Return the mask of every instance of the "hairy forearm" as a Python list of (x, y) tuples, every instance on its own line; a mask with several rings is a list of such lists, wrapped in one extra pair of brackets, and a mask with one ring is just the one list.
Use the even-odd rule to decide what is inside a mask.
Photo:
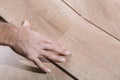
[(16, 28), (12, 25), (7, 23), (0, 22), (0, 45), (5, 45), (9, 46), (12, 45), (12, 42), (14, 38)]

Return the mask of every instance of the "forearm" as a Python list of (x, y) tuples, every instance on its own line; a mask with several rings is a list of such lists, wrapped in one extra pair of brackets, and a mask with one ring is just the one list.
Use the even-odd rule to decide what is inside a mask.
[(13, 44), (12, 43), (13, 39), (14, 39), (15, 31), (16, 28), (10, 24), (5, 23), (1, 22), (0, 23), (0, 45), (5, 45), (9, 46)]

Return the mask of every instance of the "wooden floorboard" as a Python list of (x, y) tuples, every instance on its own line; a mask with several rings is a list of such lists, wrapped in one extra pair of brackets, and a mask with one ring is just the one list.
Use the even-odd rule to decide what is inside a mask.
[[(120, 68), (119, 70), (120, 64), (120, 53), (119, 55), (120, 49), (120, 42), (104, 32), (93, 25), (89, 23), (82, 18), (74, 11), (63, 2), (60, 0), (35, 0), (37, 1), (31, 0), (18, 0), (18, 4), (16, 1), (16, 4), (12, 5), (14, 0), (12, 0), (5, 4), (10, 5), (11, 5), (11, 7), (2, 5), (4, 7), (0, 10), (2, 17), (3, 17), (9, 22), (15, 25), (19, 25), (22, 20), (26, 19), (30, 20), (33, 26), (34, 30), (35, 30), (54, 38), (61, 42), (71, 51), (72, 55), (72, 56), (67, 57), (68, 59), (65, 63), (59, 64), (62, 67), (76, 77), (81, 80), (119, 80), (120, 78)], [(22, 6), (25, 8), (21, 8), (21, 4), (23, 4)], [(69, 80), (67, 77), (65, 80)], [(6, 3), (2, 0), (3, 2), (1, 3)], [(17, 5), (17, 8), (14, 6)]]
[[(0, 46), (0, 76), (0, 80), (74, 80), (58, 68), (51, 63), (46, 62), (44, 63), (52, 69), (52, 72), (48, 74), (46, 74), (42, 72), (34, 65), (29, 61), (24, 58), (17, 55), (11, 49), (7, 47)], [(10, 0), (0, 0), (0, 16), (1, 16), (8, 22), (18, 27), (20, 26), (23, 20), (29, 20), (33, 26), (32, 29), (41, 33), (45, 35), (49, 35), (49, 36), (54, 38), (56, 39), (60, 37), (68, 28), (69, 27), (63, 28), (65, 29), (61, 28), (60, 29), (55, 26), (53, 26), (50, 24), (49, 24), (38, 15), (30, 10), (29, 6), (26, 6), (22, 0), (17, 0), (19, 1), (14, 0), (8, 1)]]
[[(119, 56), (120, 58), (119, 52), (120, 46), (120, 42), (115, 39), (107, 34), (101, 30), (90, 24), (86, 21), (84, 20), (80, 17), (72, 10), (63, 3), (61, 1), (57, 1), (51, 4), (51, 5), (49, 4), (49, 6), (53, 6), (48, 8), (52, 9), (50, 8), (54, 9), (54, 5), (57, 3), (57, 7), (58, 6), (64, 11), (66, 11), (62, 14), (67, 13), (68, 18), (67, 19), (68, 22), (62, 24), (68, 24), (64, 27), (70, 27), (70, 29), (61, 37), (60, 41), (64, 43), (72, 52), (73, 55), (71, 56), (69, 61), (68, 61), (64, 64), (59, 64), (71, 73), (81, 80), (85, 80), (83, 79), (90, 80), (98, 80), (96, 79), (103, 80), (112, 80), (114, 79), (119, 80), (119, 74), (120, 76), (119, 70), (120, 63), (119, 65)], [(41, 7), (43, 6), (43, 10), (47, 8), (46, 4), (44, 4), (44, 1), (42, 0), (36, 3), (33, 1), (35, 3), (34, 6), (34, 10), (36, 10), (39, 14), (41, 13), (42, 15), (42, 12), (40, 8)], [(45, 2), (48, 3), (52, 3), (49, 1)], [(45, 15), (43, 13), (43, 19)], [(43, 1), (43, 3), (41, 3), (42, 1)], [(39, 5), (39, 6), (37, 5), (38, 3)], [(58, 26), (60, 27), (59, 24)], [(53, 1), (55, 0), (51, 0)]]
[[(66, 17), (67, 13), (66, 14), (62, 14), (65, 12), (62, 10), (60, 11), (59, 7), (57, 8), (56, 9), (56, 5), (50, 6), (48, 8), (49, 2), (48, 4), (43, 1), (38, 1), (44, 4), (42, 5), (43, 4), (39, 5), (39, 4), (36, 6), (42, 6), (40, 7), (39, 7), (39, 11), (41, 11), (41, 13), (35, 12), (34, 9), (35, 9), (33, 5), (32, 8), (30, 4), (33, 4), (38, 2), (37, 0), (37, 2), (30, 0), (31, 1), (25, 0), (18, 0), (16, 3), (16, 0), (10, 0), (12, 1), (6, 0), (0, 0), (0, 7), (1, 5), (0, 10), (0, 15), (10, 23), (16, 25), (16, 26), (20, 26), (23, 20), (29, 20), (31, 23), (33, 27), (33, 30), (37, 31), (46, 35), (49, 35), (50, 37), (58, 39), (61, 36), (69, 29), (69, 27), (65, 27), (65, 25), (67, 25), (62, 23), (67, 23)], [(52, 11), (50, 7), (54, 8), (53, 9)], [(63, 16), (66, 19), (62, 19)], [(58, 25), (62, 26), (60, 27), (56, 26)], [(46, 8), (42, 8), (45, 6), (46, 6)], [(49, 3), (52, 4), (52, 3), (53, 2)], [(54, 14), (52, 12), (53, 10)], [(14, 2), (14, 6), (13, 4)], [(59, 16), (58, 14), (59, 12)], [(64, 12), (61, 12), (62, 11)]]
[(95, 24), (96, 26), (100, 28), (104, 31), (116, 38), (120, 40), (120, 29), (119, 25), (120, 27), (119, 21), (120, 23), (120, 1), (118, 0), (108, 0), (110, 1), (104, 0), (61, 0), (63, 1), (70, 5), (72, 8), (84, 18)]
[[(56, 5), (58, 10), (62, 10), (61, 12), (65, 11), (64, 12), (63, 14), (66, 14), (66, 19), (67, 23), (65, 22), (61, 23), (67, 25), (62, 25), (65, 27), (69, 27), (71, 28), (67, 31), (66, 32), (60, 40), (62, 42), (71, 50), (73, 55), (71, 56), (69, 61), (68, 61), (64, 64), (59, 64), (71, 73), (81, 80), (85, 80), (83, 79), (90, 80), (97, 80), (95, 79), (104, 80), (112, 80), (114, 79), (119, 80), (119, 66), (120, 66), (119, 62), (119, 58), (120, 56), (119, 54), (120, 42), (111, 37), (107, 34), (101, 30), (90, 24), (85, 21), (80, 17), (72, 10), (68, 7), (62, 2), (58, 0), (54, 1), (56, 0), (47, 1), (39, 0), (36, 4), (36, 2), (31, 0), (31, 2), (27, 3), (26, 4), (34, 8), (33, 9), (33, 10), (38, 13), (42, 16), (42, 18), (47, 20), (47, 17), (45, 16), (49, 16), (49, 10), (48, 13), (43, 13), (48, 7), (49, 4), (49, 8), (51, 11), (55, 10), (55, 6), (53, 5)], [(61, 16), (61, 20), (65, 18)], [(61, 22), (55, 22), (58, 24)], [(60, 25), (56, 25), (60, 27), (61, 27)], [(119, 56), (118, 59), (116, 56)], [(52, 12), (53, 14), (55, 13), (53, 12)], [(59, 12), (58, 15), (60, 15)], [(56, 4), (57, 2), (57, 5)]]

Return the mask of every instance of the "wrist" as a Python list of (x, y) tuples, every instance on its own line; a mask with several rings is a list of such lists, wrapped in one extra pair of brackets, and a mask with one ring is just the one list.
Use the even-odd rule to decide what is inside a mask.
[(10, 24), (6, 23), (0, 23), (0, 43), (1, 45), (12, 46), (13, 45), (15, 40), (14, 39), (17, 31), (16, 27)]

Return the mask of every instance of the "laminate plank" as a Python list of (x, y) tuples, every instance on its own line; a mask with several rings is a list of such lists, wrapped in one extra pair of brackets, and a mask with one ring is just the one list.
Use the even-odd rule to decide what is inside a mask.
[[(27, 2), (27, 0), (24, 0), (35, 12), (39, 14), (45, 19), (47, 19), (46, 15), (47, 16), (49, 16), (49, 12), (51, 11), (48, 11), (48, 13), (43, 13), (47, 8), (48, 10), (48, 4), (50, 10), (54, 12), (52, 12), (54, 15), (55, 6), (57, 3), (57, 9), (65, 12), (61, 14), (65, 14), (67, 13), (66, 17), (67, 23), (63, 22), (63, 24), (66, 24), (65, 27), (68, 27), (69, 25), (70, 29), (58, 40), (60, 41), (67, 47), (68, 47), (70, 51), (71, 49), (72, 55), (71, 57), (68, 57), (68, 61), (67, 62), (63, 64), (58, 64), (60, 65), (72, 74), (74, 75), (81, 80), (114, 80), (112, 79), (119, 80), (120, 78), (120, 71), (119, 66), (120, 68), (119, 60), (120, 62), (119, 56), (120, 58), (119, 52), (120, 46), (120, 42), (115, 39), (99, 29), (84, 20), (79, 16), (71, 9), (67, 6), (62, 1), (58, 0), (50, 0), (46, 2), (45, 0), (38, 0), (37, 2), (30, 0), (32, 1)], [(64, 17), (60, 17), (63, 19), (64, 19)], [(59, 26), (61, 26), (60, 25), (56, 25)], [(57, 23), (59, 24), (59, 22)]]
[[(72, 56), (69, 56), (67, 62), (63, 64), (58, 64), (60, 65), (65, 69), (75, 76), (81, 80), (119, 80), (120, 78), (120, 68), (119, 70), (120, 64), (119, 65), (120, 59), (119, 60), (120, 55), (119, 53), (120, 47), (120, 42), (115, 39), (99, 29), (89, 23), (84, 20), (79, 16), (71, 9), (67, 6), (62, 1), (58, 0), (47, 0), (49, 1), (41, 0), (35, 0), (37, 1), (30, 0), (29, 2), (26, 0), (24, 0), (24, 3), (28, 6), (29, 6), (31, 10), (39, 16), (43, 17), (41, 18), (48, 22), (49, 23), (50, 16), (49, 18), (50, 13), (51, 15), (57, 13), (55, 12), (56, 10), (58, 11), (57, 15), (60, 15), (55, 17), (55, 20), (57, 20), (55, 23), (57, 27), (61, 27), (59, 24), (63, 24), (62, 25), (62, 27), (69, 27), (69, 28), (58, 40), (64, 44), (70, 50), (72, 54)], [(54, 20), (52, 23), (50, 19), (50, 23), (50, 24), (54, 24)], [(6, 19), (8, 18), (9, 22), (11, 18), (10, 19), (7, 15)], [(61, 17), (59, 20), (59, 16)], [(49, 34), (50, 36), (52, 35), (50, 34)], [(64, 20), (65, 18), (65, 22)], [(60, 22), (62, 21), (62, 23)], [(47, 12), (44, 12), (45, 11)], [(15, 17), (14, 18), (15, 20)]]
[[(44, 63), (52, 69), (52, 73), (46, 74), (44, 73), (40, 70), (32, 63), (26, 59), (22, 57), (15, 54), (9, 47), (1, 46), (0, 47), (0, 76), (0, 80), (36, 80), (34, 79), (39, 80), (74, 80), (71, 78), (62, 71), (55, 66), (49, 62), (46, 62)], [(65, 30), (66, 29), (67, 31), (67, 28), (66, 28), (63, 30), (60, 31), (55, 27), (49, 24), (45, 21), (39, 16), (35, 14), (28, 8), (30, 7), (25, 6), (25, 5), (21, 0), (15, 1), (17, 0), (10, 0), (12, 1), (6, 0), (0, 0), (0, 14), (5, 20), (14, 25), (19, 27), (20, 26), (22, 21), (25, 20), (29, 20), (33, 26), (32, 29), (49, 36), (56, 38), (60, 37), (64, 32)], [(56, 33), (58, 34), (53, 34), (53, 30)]]
[[(65, 31), (66, 32), (69, 28), (70, 27), (65, 27), (62, 25), (66, 25), (61, 23), (65, 22), (63, 23), (68, 22), (64, 19), (61, 20), (61, 16), (64, 17), (66, 17), (66, 14), (63, 14), (63, 11), (62, 13), (58, 15), (58, 14), (60, 11), (60, 10), (56, 8), (56, 6), (53, 7), (55, 7), (54, 9), (54, 15), (51, 10), (49, 10), (49, 7), (45, 9), (47, 10), (43, 11), (42, 10), (42, 14), (47, 14), (45, 13), (49, 14), (49, 16), (45, 16), (46, 18), (46, 19), (41, 16), (41, 14), (37, 14), (37, 12), (33, 12), (35, 11), (30, 6), (26, 5), (28, 3), (32, 1), (25, 0), (27, 1), (22, 0), (18, 0), (16, 3), (16, 0), (10, 0), (12, 1), (6, 0), (0, 0), (0, 15), (10, 23), (15, 25), (16, 26), (20, 26), (23, 20), (26, 20), (30, 21), (32, 26), (33, 30), (37, 31), (46, 35), (48, 35), (53, 38), (57, 38), (56, 39), (63, 35)], [(43, 6), (41, 6), (41, 10), (43, 8), (44, 10)], [(56, 25), (60, 25), (61, 27), (56, 26)], [(47, 13), (48, 10), (49, 12)], [(47, 19), (49, 20), (46, 20)]]
[(110, 1), (106, 0), (61, 0), (63, 1), (70, 5), (73, 9), (79, 13), (83, 18), (85, 18), (96, 25), (98, 26), (96, 27), (98, 27), (105, 31), (109, 34), (118, 39), (120, 39), (120, 29), (119, 25), (120, 27), (119, 21), (120, 23), (120, 1), (118, 0), (108, 0)]

